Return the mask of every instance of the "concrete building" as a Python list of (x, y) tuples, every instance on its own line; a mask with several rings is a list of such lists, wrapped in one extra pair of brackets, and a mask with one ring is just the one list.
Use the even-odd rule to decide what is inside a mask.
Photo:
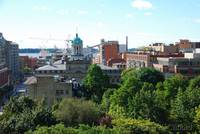
[(11, 81), (13, 82), (11, 83), (15, 83), (18, 80), (20, 80), (20, 66), (19, 51), (18, 44), (15, 43), (10, 41), (6, 41), (6, 66), (8, 67)]
[(157, 58), (158, 62), (157, 64), (153, 64), (153, 67), (159, 70), (167, 75), (167, 76), (170, 75), (179, 73), (186, 76), (191, 77), (195, 76), (200, 75), (200, 57), (196, 58), (183, 58), (185, 57), (181, 58), (179, 57), (174, 58), (176, 57), (171, 58), (173, 57), (169, 57), (167, 58)]
[(97, 65), (102, 69), (103, 73), (107, 75), (109, 78), (111, 84), (119, 84), (121, 81), (121, 72), (122, 70), (118, 68), (114, 67), (110, 67), (105, 65), (99, 64)]
[(62, 99), (63, 98), (68, 97), (72, 97), (76, 95), (79, 87), (82, 80), (85, 76), (87, 72), (88, 68), (91, 63), (91, 59), (87, 56), (85, 57), (83, 54), (83, 42), (79, 37), (77, 33), (76, 36), (72, 42), (72, 51), (71, 55), (67, 55), (63, 54), (63, 56), (59, 58), (61, 58), (62, 59), (55, 62), (51, 59), (48, 65), (45, 65), (36, 69), (35, 73), (35, 77), (30, 78), (24, 83), (27, 85), (28, 91), (28, 95), (33, 98), (36, 99), (44, 99), (47, 103), (48, 105), (52, 105), (53, 103)]
[(148, 46), (149, 49), (153, 51), (162, 53), (167, 54), (178, 53), (179, 51), (178, 46), (177, 45), (169, 44), (171, 45), (166, 45), (163, 43), (155, 43), (153, 44)]
[(148, 52), (136, 51), (138, 52), (133, 52), (123, 53), (122, 56), (122, 60), (123, 58), (126, 62), (126, 67), (129, 68), (136, 68), (149, 67), (153, 67), (153, 64), (156, 63), (157, 63), (157, 58), (162, 57), (184, 57), (184, 54), (180, 53), (167, 54), (158, 52)]
[(28, 78), (25, 83), (26, 87), (27, 85), (28, 92), (28, 96), (29, 96), (34, 99), (39, 100), (40, 100), (44, 99), (45, 101), (49, 106), (53, 104), (57, 101), (61, 100), (63, 98), (68, 97), (72, 97), (72, 82), (64, 77), (65, 75), (66, 66), (66, 62), (61, 60), (60, 60), (53, 63), (50, 62), (49, 64), (38, 68), (35, 71), (35, 76), (33, 77)]
[(3, 37), (2, 33), (0, 33), (0, 88), (2, 88), (8, 85), (9, 83), (9, 79), (8, 75), (9, 76), (8, 72), (8, 68), (6, 66), (6, 41)]
[(66, 58), (66, 70), (65, 75), (66, 73), (65, 77), (67, 77), (69, 79), (74, 79), (79, 83), (81, 83), (82, 79), (85, 77), (90, 64), (92, 63), (91, 58), (87, 56), (85, 57), (83, 53), (83, 42), (82, 40), (78, 35), (77, 33), (76, 36), (73, 40), (72, 43), (72, 55), (67, 57)]
[(23, 83), (27, 86), (28, 90), (28, 97), (29, 95), (32, 99), (39, 100), (43, 100), (47, 103), (46, 104), (50, 106), (56, 102), (61, 100), (62, 98), (71, 97), (72, 97), (72, 82), (66, 80), (62, 77), (51, 75), (37, 75), (37, 77), (29, 77), (25, 83)]

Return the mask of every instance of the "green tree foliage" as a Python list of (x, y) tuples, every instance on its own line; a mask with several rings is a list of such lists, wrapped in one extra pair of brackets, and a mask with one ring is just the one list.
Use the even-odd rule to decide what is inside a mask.
[(174, 101), (172, 101), (171, 107), (171, 112), (170, 117), (173, 123), (179, 124), (183, 126), (183, 127), (188, 126), (190, 125), (192, 130), (196, 127), (193, 126), (195, 126), (193, 122), (195, 115), (195, 108), (199, 106), (200, 104), (200, 90), (198, 89), (192, 89), (192, 91), (189, 87), (186, 91), (180, 90), (179, 91)]
[(83, 85), (85, 90), (85, 95), (89, 98), (93, 98), (94, 101), (99, 102), (100, 102), (104, 92), (105, 92), (106, 89), (109, 85), (109, 79), (107, 75), (104, 75), (101, 69), (98, 65), (94, 64), (90, 66), (88, 70), (87, 74), (83, 81)]
[(195, 89), (200, 89), (200, 76), (199, 76), (195, 78), (190, 81), (189, 85), (189, 89), (192, 89), (190, 90)]
[(197, 128), (198, 132), (200, 132), (200, 106), (199, 106), (195, 109), (195, 113), (194, 122)]
[(153, 68), (140, 68), (138, 69), (129, 69), (122, 72), (122, 81), (124, 82), (128, 79), (132, 77), (136, 78), (137, 79), (141, 82), (153, 83), (151, 84), (155, 85), (159, 82), (163, 82), (164, 81), (164, 77), (162, 73)]
[(128, 113), (128, 117), (136, 118), (137, 119), (149, 119), (155, 122), (162, 123), (166, 122), (167, 111), (166, 111), (165, 107), (163, 107), (161, 103), (159, 98), (157, 98), (157, 95), (155, 91), (150, 90), (144, 91), (146, 90), (142, 89), (131, 99), (129, 101), (127, 113)]
[(113, 94), (116, 89), (108, 89), (108, 90), (104, 92), (104, 94), (102, 98), (101, 106), (104, 111), (108, 112), (109, 111), (110, 103), (111, 103), (110, 100), (110, 96), (113, 95)]
[(59, 121), (64, 122), (65, 125), (68, 126), (77, 126), (82, 123), (91, 125), (93, 124), (97, 124), (98, 120), (101, 116), (102, 114), (100, 109), (96, 104), (91, 101), (85, 101), (80, 99), (76, 99), (70, 98), (72, 99), (65, 99), (61, 101), (58, 107), (54, 112), (54, 114)]
[(123, 133), (128, 134), (166, 134), (171, 133), (169, 132), (167, 127), (164, 127), (156, 123), (152, 122), (151, 122), (148, 120), (138, 120), (129, 118), (125, 119), (124, 118), (121, 118), (113, 120), (113, 127), (119, 128), (124, 131), (123, 132)]
[(26, 67), (23, 68), (23, 73), (26, 74), (30, 74), (32, 72), (31, 68), (30, 68), (26, 66)]
[(42, 107), (32, 100), (27, 97), (21, 97), (17, 98), (12, 98), (4, 108), (3, 115), (0, 116), (0, 133), (7, 134), (11, 134), (9, 133), (16, 134), (14, 133), (18, 134), (18, 133), (22, 134), (27, 131), (35, 129), (38, 125), (42, 126), (44, 125), (48, 126), (53, 125), (57, 122), (56, 121), (51, 111), (44, 107)]
[(177, 75), (173, 76), (169, 78), (164, 81), (163, 85), (166, 91), (166, 95), (168, 99), (172, 99), (173, 98), (177, 95), (179, 89), (186, 90), (187, 86), (188, 86), (188, 82), (186, 78), (183, 77), (185, 76), (180, 75)]
[(113, 120), (113, 127), (111, 128), (107, 128), (103, 126), (95, 126), (81, 125), (77, 128), (64, 127), (64, 125), (62, 124), (58, 124), (54, 126), (50, 127), (40, 127), (36, 129), (36, 130), (32, 132), (32, 131), (27, 132), (26, 134), (134, 134), (169, 134), (168, 128), (147, 120), (143, 120), (127, 119), (115, 119), (117, 120)]
[(157, 82), (162, 82), (164, 79), (163, 75), (158, 71), (154, 69), (150, 68), (143, 68), (139, 69), (131, 69), (127, 70), (122, 73), (122, 79), (123, 81), (121, 87), (117, 90), (114, 93), (110, 98), (110, 103), (111, 101), (109, 112), (112, 115), (116, 117), (118, 116), (122, 116), (134, 118), (152, 119), (153, 121), (162, 122), (165, 120), (166, 116), (165, 106), (163, 106), (158, 100), (162, 98), (160, 96), (160, 98), (156, 96), (156, 91), (155, 93), (156, 87), (153, 85), (159, 83)]
[(34, 131), (30, 131), (25, 133), (28, 134), (77, 134), (78, 130), (77, 132), (76, 129), (72, 128), (64, 128), (66, 127), (62, 124), (57, 124), (57, 125), (50, 127), (39, 127)]
[(137, 69), (135, 75), (137, 76), (134, 76), (142, 82), (153, 83), (151, 84), (155, 85), (159, 82), (163, 82), (164, 81), (164, 77), (162, 73), (159, 71), (153, 68), (139, 68), (141, 69)]
[[(71, 128), (69, 127), (67, 128), (63, 126), (65, 125), (61, 124), (57, 124), (57, 125), (50, 127), (40, 127), (35, 130), (37, 131), (30, 131), (25, 134), (123, 134), (121, 133), (126, 134), (120, 129), (116, 128), (110, 129), (112, 128), (106, 128), (102, 126), (95, 126), (91, 127), (87, 125), (81, 125), (77, 128)], [(128, 132), (127, 134), (129, 134)]]

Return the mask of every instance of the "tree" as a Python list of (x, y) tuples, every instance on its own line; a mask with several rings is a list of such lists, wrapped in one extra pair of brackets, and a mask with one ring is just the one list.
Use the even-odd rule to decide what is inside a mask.
[(44, 106), (40, 106), (40, 105), (29, 98), (24, 96), (18, 98), (16, 97), (11, 99), (8, 103), (4, 108), (3, 114), (4, 115), (0, 116), (0, 133), (6, 133), (4, 134), (11, 133), (15, 134), (22, 133), (23, 133), (29, 130), (34, 130), (38, 125), (43, 126), (48, 126), (53, 125), (57, 122), (56, 121), (51, 111), (49, 110)]
[(185, 77), (181, 75), (176, 75), (174, 76), (173, 76), (165, 80), (163, 84), (164, 87), (166, 92), (166, 95), (169, 100), (173, 98), (177, 95), (179, 89), (186, 90), (187, 86), (188, 86), (188, 82), (187, 79), (183, 78)]
[(196, 77), (190, 81), (189, 86), (189, 87), (191, 90), (194, 89), (200, 89), (200, 76), (199, 76), (197, 77)]
[(108, 86), (109, 86), (109, 79), (107, 75), (104, 75), (101, 69), (98, 65), (94, 64), (90, 66), (88, 70), (87, 74), (83, 81), (83, 85), (86, 92), (85, 95), (89, 98), (94, 98), (92, 99), (96, 101), (94, 102), (100, 102), (103, 94)]
[(150, 83), (154, 85), (155, 85), (159, 82), (163, 82), (164, 81), (164, 77), (163, 74), (159, 71), (153, 68), (139, 68), (141, 69), (137, 69), (135, 75), (135, 77), (141, 81), (141, 82), (145, 82)]
[(180, 128), (187, 128), (187, 126), (192, 126), (189, 129), (191, 130), (180, 130), (183, 131), (190, 131), (194, 130), (195, 126), (193, 122), (193, 121), (195, 117), (195, 108), (200, 105), (200, 90), (196, 89), (192, 89), (192, 90), (188, 88), (186, 91), (184, 91), (180, 89), (174, 101), (172, 101), (171, 107), (171, 112), (170, 117), (172, 121), (172, 123), (178, 124), (182, 127)]
[(120, 128), (123, 133), (128, 134), (166, 134), (170, 133), (167, 127), (162, 126), (156, 123), (152, 122), (148, 120), (140, 120), (128, 118), (119, 118), (114, 120), (113, 119), (112, 125), (113, 123), (113, 128)]
[(39, 127), (34, 131), (29, 131), (25, 133), (27, 134), (77, 134), (79, 133), (75, 130), (77, 129), (71, 128), (67, 128), (62, 124), (57, 124), (57, 125), (49, 127)]
[(97, 124), (98, 120), (101, 116), (102, 114), (100, 109), (96, 104), (91, 101), (85, 101), (80, 99), (76, 99), (71, 98), (67, 99), (63, 99), (60, 103), (58, 107), (54, 112), (54, 114), (58, 121), (65, 122), (63, 123), (67, 126), (78, 126), (78, 124), (82, 124), (82, 123), (91, 125), (93, 124)]
[(107, 89), (109, 90), (105, 91), (103, 96), (102, 99), (101, 105), (104, 111), (105, 110), (107, 113), (109, 111), (110, 103), (111, 103), (110, 100), (110, 96), (113, 95), (113, 94), (116, 89)]
[(141, 82), (145, 82), (150, 83), (154, 85), (155, 85), (159, 82), (163, 82), (164, 81), (164, 77), (162, 73), (159, 71), (153, 68), (140, 68), (136, 69), (129, 69), (122, 72), (122, 81), (126, 81), (129, 78), (133, 77), (137, 79)]
[(195, 109), (195, 113), (194, 122), (197, 128), (198, 132), (200, 132), (200, 106), (199, 106)]

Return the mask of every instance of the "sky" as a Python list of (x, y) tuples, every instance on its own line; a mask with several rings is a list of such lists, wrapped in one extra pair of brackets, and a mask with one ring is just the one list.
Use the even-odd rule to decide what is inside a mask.
[(84, 46), (90, 46), (99, 44), (101, 39), (110, 40), (118, 40), (120, 44), (125, 44), (125, 37), (129, 36), (129, 48), (135, 48), (158, 42), (162, 42), (167, 44), (176, 42), (180, 39), (189, 39), (192, 41), (200, 41), (200, 0), (0, 0), (0, 30), (6, 39), (18, 43), (20, 48), (50, 48), (56, 46), (59, 48), (63, 48), (67, 46), (65, 40), (74, 38), (76, 32), (78, 32), (84, 43)]

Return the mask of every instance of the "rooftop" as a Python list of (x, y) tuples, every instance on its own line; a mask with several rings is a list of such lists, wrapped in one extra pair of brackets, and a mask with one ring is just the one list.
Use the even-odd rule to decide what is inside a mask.
[(32, 77), (28, 77), (26, 81), (23, 83), (26, 85), (31, 85), (37, 83), (37, 78), (33, 76)]
[(103, 70), (119, 70), (119, 69), (115, 67), (111, 67), (104, 65), (100, 64), (96, 64)]
[(50, 65), (51, 64), (40, 67), (37, 69), (36, 70), (36, 71), (40, 71), (51, 70), (66, 70), (66, 68), (65, 64), (54, 64)]

